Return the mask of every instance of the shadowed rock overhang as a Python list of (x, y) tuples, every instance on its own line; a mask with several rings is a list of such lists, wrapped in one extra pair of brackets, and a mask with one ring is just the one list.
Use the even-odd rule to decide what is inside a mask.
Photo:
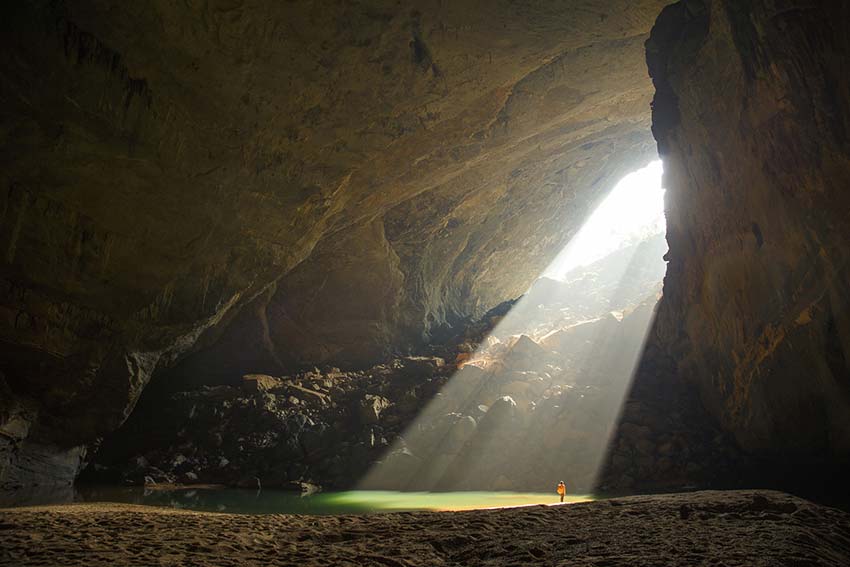
[(664, 1), (489, 2), (336, 4), (325, 3), (213, 2), (196, 6), (158, 2), (27, 2), (3, 9), (0, 200), (2, 265), (0, 336), (3, 481), (16, 482), (36, 474), (70, 479), (84, 447), (124, 421), (151, 375), (212, 344), (224, 344), (232, 356), (195, 355), (199, 366), (243, 370), (239, 355), (272, 366), (318, 362), (363, 363), (423, 341), (430, 333), (522, 293), (618, 177), (655, 156), (648, 123), (651, 87), (643, 60), (643, 42)]

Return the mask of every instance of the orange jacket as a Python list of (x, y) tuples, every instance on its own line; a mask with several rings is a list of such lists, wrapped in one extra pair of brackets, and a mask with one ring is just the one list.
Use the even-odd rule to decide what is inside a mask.
[(557, 493), (560, 495), (564, 495), (566, 491), (565, 485), (563, 484), (559, 484), (557, 487)]

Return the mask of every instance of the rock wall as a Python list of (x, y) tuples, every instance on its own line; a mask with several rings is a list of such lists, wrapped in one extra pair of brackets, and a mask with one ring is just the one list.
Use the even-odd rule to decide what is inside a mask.
[[(271, 372), (312, 364), (363, 365), (413, 347), (525, 290), (618, 177), (653, 156), (643, 42), (665, 1), (461, 2), (342, 3), (49, 1), (35, 0), (2, 8), (0, 135), (0, 485), (71, 480), (90, 445), (124, 421), (154, 373), (161, 381), (228, 381), (249, 370)], [(649, 346), (658, 367), (697, 386), (707, 409), (750, 454), (794, 462), (826, 462), (850, 455), (848, 271), (850, 148), (850, 46), (844, 29), (850, 8), (839, 0), (686, 0), (664, 9), (646, 45), (646, 60), (656, 89), (651, 126), (666, 167), (669, 260), (664, 296)]]
[[(553, 478), (568, 478), (571, 493), (590, 491), (657, 302), (664, 270), (665, 237), (661, 233), (571, 272), (565, 281), (539, 278), (519, 303), (505, 302), (437, 348), (433, 356), (394, 358), (372, 368), (343, 372), (338, 369), (313, 370), (277, 378), (252, 373), (236, 384), (213, 386), (183, 382), (181, 391), (163, 393), (161, 380), (148, 387), (128, 421), (102, 443), (80, 480), (128, 484), (175, 481), (287, 488), (305, 483), (329, 489), (356, 488), (422, 490), (549, 490)], [(681, 448), (685, 432), (680, 414), (668, 411), (666, 416), (631, 428), (640, 435), (654, 424), (666, 488), (681, 487), (693, 460), (675, 459), (673, 453), (706, 457), (694, 441)], [(625, 443), (629, 456), (652, 443), (646, 434)], [(627, 471), (612, 471), (612, 478), (623, 481)], [(346, 302), (330, 307), (346, 313)], [(648, 409), (635, 418), (647, 418)]]
[(850, 309), (850, 274), (848, 270), (850, 226), (850, 42), (846, 33), (850, 5), (844, 2), (685, 0), (663, 10), (647, 44), (647, 61), (656, 90), (653, 106), (653, 130), (665, 167), (669, 265), (653, 337), (680, 376), (699, 386), (703, 403), (747, 452), (764, 458), (790, 476), (795, 463), (809, 463), (813, 469), (850, 458)]
[[(0, 102), (0, 369), (3, 373), (1, 483), (45, 476), (67, 481), (76, 467), (21, 469), (20, 454), (30, 444), (35, 454), (84, 454), (85, 448), (124, 421), (149, 379), (197, 350), (198, 369), (222, 366), (201, 356), (214, 343), (235, 353), (232, 360), (321, 362), (338, 357), (353, 364), (416, 341), (454, 319), (471, 316), (521, 292), (571, 234), (617, 176), (655, 154), (648, 132), (651, 89), (642, 60), (642, 44), (664, 0), (600, 2), (375, 2), (367, 5), (325, 2), (202, 1), (197, 3), (33, 0), (3, 7)], [(343, 303), (346, 311), (338, 316), (321, 307)]]
[[(368, 204), (370, 215), (359, 224), (333, 229), (298, 268), (281, 279), (275, 293), (257, 299), (249, 313), (230, 328), (225, 338), (171, 374), (179, 381), (203, 372), (238, 378), (241, 369), (220, 359), (222, 350), (238, 350), (271, 373), (299, 366), (327, 363), (351, 367), (371, 365), (393, 352), (403, 352), (428, 341), (434, 333), (480, 315), (503, 300), (519, 296), (571, 237), (601, 198), (623, 175), (649, 161), (655, 154), (649, 134), (647, 108), (650, 96), (642, 58), (642, 35), (562, 53), (520, 79), (480, 121), (471, 116), (448, 120), (414, 150), (390, 148), (363, 171), (396, 180), (383, 190), (394, 195), (414, 183), (414, 192), (383, 209)], [(265, 326), (274, 330), (267, 340), (246, 343), (244, 337)]]

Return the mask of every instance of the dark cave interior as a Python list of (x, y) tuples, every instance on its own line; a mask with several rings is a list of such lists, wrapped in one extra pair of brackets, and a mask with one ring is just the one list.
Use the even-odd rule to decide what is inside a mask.
[[(11, 505), (74, 490), (74, 483), (98, 485), (197, 484), (303, 490), (489, 491), (546, 492), (563, 476), (574, 493), (623, 495), (718, 489), (773, 489), (849, 510), (850, 440), (850, 196), (850, 5), (843, 1), (757, 0), (384, 1), (344, 2), (29, 0), (2, 8), (0, 115), (0, 488)], [(620, 179), (660, 158), (663, 162), (663, 225), (553, 274), (585, 242), (602, 250), (605, 233), (581, 237)], [(607, 232), (625, 224), (649, 198), (632, 196)]]

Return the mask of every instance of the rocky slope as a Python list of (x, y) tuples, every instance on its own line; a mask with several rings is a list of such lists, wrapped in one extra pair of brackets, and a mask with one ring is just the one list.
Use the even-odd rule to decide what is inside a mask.
[(244, 360), (260, 360), (277, 373), (289, 363), (333, 361), (366, 364), (423, 339), (431, 330), (519, 295), (618, 176), (655, 154), (648, 131), (651, 89), (642, 60), (642, 43), (664, 1), (474, 2), (335, 3), (99, 1), (91, 2), (37, 0), (3, 7), (0, 203), (0, 344), (3, 393), (0, 409), (0, 478), (18, 483), (44, 475), (69, 480), (86, 446), (123, 422), (149, 378), (193, 350), (219, 344), (175, 376), (194, 375), (193, 369), (244, 372)]
[(247, 375), (239, 386), (207, 386), (158, 398), (155, 405), (143, 404), (97, 454), (97, 459), (83, 472), (83, 480), (114, 484), (210, 483), (253, 488), (280, 488), (305, 491), (311, 486), (350, 487), (377, 461), (414, 415), (440, 390), (454, 369), (438, 358), (410, 357), (361, 371), (314, 371), (278, 378), (265, 375)]
[[(201, 386), (185, 391), (148, 390), (128, 422), (105, 443), (83, 474), (84, 480), (124, 484), (199, 483), (303, 489), (362, 488), (408, 490), (496, 490), (549, 491), (558, 478), (566, 479), (571, 493), (592, 490), (657, 302), (663, 239), (654, 237), (571, 273), (566, 281), (539, 280), (515, 306), (500, 306), (445, 344), (433, 347), (441, 357), (406, 357), (360, 371), (318, 370), (281, 377), (251, 375), (225, 386)], [(695, 396), (665, 387), (628, 402), (623, 410), (622, 439), (612, 450), (612, 463), (601, 483), (603, 489), (665, 489), (730, 483), (730, 471), (741, 463), (738, 455), (713, 423), (705, 419)], [(632, 257), (627, 271), (621, 258)]]
[[(662, 367), (699, 387), (704, 404), (745, 450), (767, 460), (763, 472), (814, 487), (828, 478), (830, 466), (850, 461), (850, 342), (848, 248), (850, 233), (850, 200), (846, 191), (850, 175), (850, 44), (846, 30), (850, 7), (845, 1), (790, 2), (686, 0), (663, 10), (647, 44), (647, 62), (657, 90), (653, 105), (653, 129), (666, 169), (669, 264), (653, 339)], [(840, 475), (835, 486), (844, 489)]]
[[(745, 462), (713, 422), (706, 419), (697, 399), (687, 389), (657, 388), (622, 403), (653, 312), (654, 300), (633, 309), (621, 322), (611, 315), (572, 327), (539, 344), (526, 334), (480, 348), (468, 359), (469, 338), (452, 350), (461, 363), (451, 364), (438, 357), (406, 357), (360, 371), (314, 370), (289, 376), (246, 375), (238, 385), (204, 386), (196, 389), (146, 397), (125, 424), (100, 448), (80, 478), (86, 482), (128, 485), (178, 483), (300, 490), (365, 488), (383, 490), (505, 490), (547, 492), (558, 478), (567, 480), (570, 492), (642, 490), (734, 485)], [(617, 442), (610, 448), (611, 465), (597, 477), (619, 413), (623, 412)]]

